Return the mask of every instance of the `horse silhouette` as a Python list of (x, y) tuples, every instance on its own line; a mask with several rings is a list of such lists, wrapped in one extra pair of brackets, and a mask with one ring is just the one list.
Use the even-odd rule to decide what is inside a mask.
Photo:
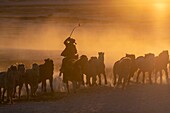
[(46, 80), (50, 79), (49, 80), (51, 89), (51, 92), (55, 91), (53, 89), (53, 75), (54, 67), (53, 60), (49, 59), (45, 59), (45, 61), (44, 59), (45, 63), (41, 65), (39, 65), (39, 73), (40, 79), (39, 77), (39, 82), (42, 82), (42, 91), (46, 92)]
[[(97, 75), (99, 78), (99, 85), (101, 85), (101, 75), (103, 74), (105, 82), (105, 84), (107, 84), (107, 80), (105, 70), (104, 58), (104, 54), (103, 52), (99, 52), (98, 54), (98, 58), (96, 57), (91, 57), (91, 58), (88, 62), (88, 64), (86, 68), (86, 72), (85, 73), (87, 77), (86, 76), (87, 80), (87, 84), (92, 85), (97, 85), (96, 80), (97, 82)], [(90, 78), (92, 78), (92, 83), (90, 82)]]
[[(160, 75), (160, 82), (162, 85), (162, 71), (164, 70), (165, 71), (166, 79), (167, 83), (169, 83), (168, 77), (168, 73), (167, 66), (169, 62), (169, 54), (167, 50), (163, 51), (155, 58), (155, 74), (156, 76), (159, 71)], [(155, 82), (157, 82), (157, 77), (155, 77)]]
[[(87, 84), (91, 86), (93, 85), (97, 85), (96, 80), (97, 80), (96, 76), (98, 75), (98, 61), (97, 57), (91, 57), (87, 64), (86, 65), (85, 70), (84, 68), (84, 73), (86, 76)], [(92, 83), (90, 82), (90, 78), (92, 78)]]
[[(116, 62), (115, 63), (113, 67), (114, 82), (114, 86), (117, 86), (115, 85), (120, 86), (118, 85), (122, 84), (122, 88), (124, 89), (130, 78), (131, 71), (132, 67), (132, 62), (131, 58), (127, 57), (124, 57), (122, 58)], [(118, 79), (117, 81), (117, 77), (118, 75)], [(122, 82), (123, 79), (123, 84)]]
[(105, 84), (107, 84), (107, 80), (105, 70), (104, 57), (104, 52), (99, 52), (98, 55), (99, 55), (98, 58), (98, 70), (99, 82), (100, 86), (101, 84), (101, 74), (103, 74), (105, 82)]
[(31, 91), (31, 96), (35, 96), (36, 91), (38, 87), (39, 73), (39, 68), (38, 64), (34, 63), (33, 65), (32, 63), (32, 68), (31, 69), (27, 69), (25, 73), (24, 80), (26, 88), (27, 95), (27, 99), (29, 99), (29, 90), (28, 85), (30, 85)]
[(25, 65), (23, 64), (19, 64), (17, 68), (18, 73), (16, 81), (16, 85), (14, 91), (13, 97), (15, 97), (16, 89), (17, 86), (19, 86), (19, 90), (18, 95), (20, 96), (18, 96), (20, 100), (21, 90), (22, 89), (24, 82), (25, 69)]
[[(135, 55), (133, 54), (126, 54), (126, 57), (132, 58), (131, 59), (132, 62), (130, 75), (129, 81), (130, 79), (130, 78), (134, 76), (134, 74), (137, 70), (138, 69), (136, 63), (135, 59), (136, 59)], [(129, 82), (128, 81), (128, 83), (129, 83)]]
[[(0, 72), (0, 100), (2, 102), (4, 101), (4, 93), (5, 93), (5, 78), (7, 76), (7, 72), (4, 71), (4, 72)], [(2, 91), (1, 90), (2, 89)], [(2, 92), (3, 91), (3, 92)], [(2, 94), (3, 93), (3, 94)]]
[(69, 90), (69, 86), (68, 82), (71, 81), (73, 85), (73, 90), (75, 91), (78, 86), (82, 83), (83, 83), (83, 78), (82, 80), (83, 73), (83, 69), (88, 60), (87, 56), (86, 55), (82, 55), (79, 60), (73, 59), (67, 58), (67, 57), (63, 59), (62, 64), (60, 71), (60, 77), (62, 73), (63, 75), (63, 82), (66, 83), (68, 93), (70, 92)]
[(4, 75), (5, 77), (4, 81), (5, 79), (5, 86), (3, 92), (3, 97), (2, 97), (4, 100), (4, 95), (7, 90), (7, 101), (9, 101), (12, 105), (13, 103), (13, 95), (16, 83), (17, 76), (18, 74), (17, 67), (13, 65), (11, 65), (9, 69), (8, 67), (8, 70), (6, 74)]
[(138, 70), (136, 82), (138, 83), (139, 79), (140, 72), (141, 73), (143, 73), (143, 83), (145, 83), (145, 73), (148, 72), (149, 74), (149, 79), (150, 83), (152, 83), (152, 79), (151, 76), (154, 70), (155, 62), (155, 55), (151, 53), (147, 53), (149, 54), (145, 54), (145, 56), (141, 56), (137, 57), (135, 61), (136, 61), (136, 64), (138, 68)]

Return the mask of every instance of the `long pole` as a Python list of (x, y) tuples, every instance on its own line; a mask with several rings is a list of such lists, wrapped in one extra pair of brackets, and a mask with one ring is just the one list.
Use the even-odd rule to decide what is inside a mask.
[(70, 37), (71, 37), (75, 29), (78, 27), (80, 27), (80, 23), (77, 25), (79, 26), (75, 26), (72, 31), (71, 30)]

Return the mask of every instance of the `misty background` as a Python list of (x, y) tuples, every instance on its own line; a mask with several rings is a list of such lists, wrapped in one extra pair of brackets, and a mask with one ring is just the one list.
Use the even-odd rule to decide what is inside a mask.
[(161, 2), (150, 0), (146, 1), (124, 0), (85, 0), (81, 1), (77, 0), (30, 0), (1, 0), (0, 7), (0, 58), (1, 62), (5, 62), (7, 60), (12, 62), (9, 63), (33, 60), (29, 63), (36, 62), (43, 63), (43, 58), (51, 58), (57, 62), (56, 65), (59, 69), (62, 57), (60, 55), (61, 51), (65, 48), (63, 41), (69, 36), (72, 29), (80, 23), (81, 27), (77, 28), (73, 34), (72, 37), (76, 39), (78, 52), (80, 55), (85, 54), (90, 58), (92, 56), (97, 56), (97, 52), (105, 52), (105, 60), (106, 66), (112, 66), (114, 62), (122, 57), (127, 53), (135, 54), (138, 56), (150, 52), (154, 53), (157, 55), (163, 50), (170, 49), (169, 42), (170, 44), (170, 26), (169, 22), (170, 14), (169, 2), (165, 0)]

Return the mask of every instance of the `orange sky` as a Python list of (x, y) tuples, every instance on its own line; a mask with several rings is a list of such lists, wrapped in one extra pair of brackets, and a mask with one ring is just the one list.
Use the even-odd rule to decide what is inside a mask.
[[(112, 59), (114, 55), (114, 59), (117, 59), (121, 57), (126, 53), (133, 53), (139, 55), (150, 52), (157, 54), (165, 49), (170, 49), (169, 42), (170, 42), (169, 35), (170, 37), (169, 28), (170, 30), (169, 19), (170, 15), (169, 2), (160, 0), (156, 0), (142, 1), (131, 0), (127, 1), (122, 0), (119, 2), (117, 1), (112, 4), (105, 4), (103, 5), (90, 7), (90, 6), (79, 9), (81, 7), (74, 7), (68, 12), (63, 13), (69, 18), (78, 17), (77, 23), (74, 19), (69, 21), (62, 20), (62, 22), (58, 22), (56, 16), (62, 12), (53, 12), (51, 17), (45, 19), (40, 21), (38, 19), (32, 20), (25, 20), (15, 19), (6, 21), (1, 18), (1, 41), (0, 48), (19, 48), (30, 49), (57, 50), (61, 50), (65, 48), (63, 42), (69, 35), (74, 26), (76, 26), (79, 22), (83, 25), (81, 27), (76, 29), (72, 37), (75, 38), (78, 44), (77, 47), (79, 52), (91, 55), (96, 55), (98, 51), (104, 51), (107, 57)], [(84, 19), (91, 19), (88, 21)], [(16, 11), (17, 15), (19, 13)], [(98, 9), (95, 8), (98, 7)]]

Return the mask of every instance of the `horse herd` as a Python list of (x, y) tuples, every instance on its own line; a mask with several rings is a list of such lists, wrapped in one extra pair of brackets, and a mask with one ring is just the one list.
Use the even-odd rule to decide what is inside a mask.
[[(23, 86), (23, 84), (25, 84), (27, 95), (27, 99), (29, 99), (30, 94), (33, 96), (37, 93), (36, 92), (39, 83), (42, 83), (42, 91), (46, 93), (46, 81), (48, 78), (50, 82), (51, 92), (54, 92), (53, 87), (53, 77), (54, 65), (53, 60), (49, 59), (45, 59), (45, 63), (40, 65), (36, 64), (32, 64), (32, 68), (30, 69), (25, 69), (25, 68), (24, 64), (19, 64), (18, 66), (12, 65), (11, 66), (6, 72), (0, 72), (0, 88), (3, 92), (2, 93), (0, 89), (0, 95), (2, 101), (4, 101), (4, 95), (6, 91), (7, 93), (7, 101), (10, 101), (12, 104), (14, 95), (15, 97), (16, 87), (19, 86), (19, 97), (20, 99), (21, 90)], [(140, 74), (143, 73), (143, 82), (144, 84), (145, 80), (146, 71), (149, 75), (149, 80), (151, 84), (152, 82), (152, 73), (155, 73), (155, 82), (157, 82), (157, 74), (159, 71), (160, 79), (160, 83), (162, 83), (162, 70), (166, 71), (165, 72), (167, 84), (168, 82), (168, 71), (167, 67), (169, 63), (169, 54), (167, 50), (162, 52), (157, 56), (151, 53), (145, 54), (144, 56), (140, 56), (136, 58), (134, 54), (125, 54), (127, 55), (114, 63), (113, 68), (113, 85), (116, 87), (121, 85), (124, 90), (125, 86), (129, 84), (131, 78), (133, 78), (135, 73), (137, 73), (136, 82), (138, 82)], [(102, 80), (101, 79), (101, 75), (104, 75), (104, 80), (105, 84), (107, 84), (107, 80), (105, 70), (104, 58), (104, 54), (103, 52), (99, 52), (97, 57), (91, 57), (89, 60), (86, 55), (82, 55), (79, 59), (75, 59), (65, 58), (63, 59), (61, 67), (59, 76), (63, 76), (63, 82), (66, 83), (68, 93), (70, 92), (69, 87), (69, 81), (71, 81), (73, 85), (73, 90), (76, 91), (76, 88), (80, 87), (80, 85), (89, 85), (87, 86), (101, 85)], [(86, 80), (84, 80), (84, 75), (86, 75)], [(31, 93), (29, 91), (29, 87), (30, 85)]]
[(99, 55), (97, 59), (97, 57), (92, 57), (88, 60), (87, 56), (86, 55), (82, 55), (78, 60), (66, 58), (63, 59), (62, 64), (60, 71), (60, 77), (63, 73), (63, 82), (66, 83), (67, 87), (67, 91), (70, 92), (69, 90), (69, 86), (68, 82), (71, 81), (73, 84), (73, 88), (74, 90), (82, 84), (83, 85), (85, 85), (85, 82), (83, 78), (83, 75), (86, 75), (86, 85), (92, 86), (97, 85), (97, 76), (99, 79), (99, 85), (101, 85), (101, 75), (103, 74), (104, 76), (105, 84), (107, 84), (107, 80), (105, 70), (104, 58), (104, 54), (103, 52), (99, 52), (98, 55)]
[[(32, 64), (32, 68), (30, 69), (25, 69), (25, 65), (24, 64), (20, 64), (16, 66), (17, 65), (11, 65), (6, 72), (0, 72), (0, 98), (3, 103), (4, 99), (5, 92), (7, 92), (7, 101), (13, 103), (13, 97), (15, 97), (16, 89), (17, 86), (19, 86), (19, 100), (20, 98), (21, 90), (23, 86), (23, 84), (25, 84), (27, 95), (27, 99), (29, 99), (30, 94), (32, 95), (30, 96), (34, 96), (38, 87), (38, 84), (41, 83), (42, 83), (42, 91), (45, 91), (46, 93), (46, 80), (49, 79), (52, 93), (53, 91), (53, 73), (54, 67), (53, 60), (49, 59), (45, 59), (45, 63), (40, 65), (36, 64), (37, 63)], [(32, 93), (29, 93), (29, 87), (30, 85), (31, 92)], [(1, 89), (3, 89), (2, 91), (1, 93)]]
[[(122, 84), (122, 88), (125, 88), (126, 85), (129, 84), (130, 79), (133, 77), (134, 77), (134, 73), (137, 72), (136, 82), (139, 82), (139, 77), (142, 72), (143, 74), (143, 82), (144, 84), (145, 80), (146, 71), (149, 75), (149, 81), (152, 85), (152, 76), (154, 73), (155, 77), (155, 84), (157, 81), (157, 75), (159, 71), (160, 78), (160, 82), (162, 85), (162, 72), (164, 69), (167, 83), (169, 83), (168, 72), (167, 65), (168, 67), (169, 61), (169, 54), (167, 50), (166, 50), (164, 51), (163, 51), (157, 56), (151, 53), (145, 54), (145, 56), (140, 56), (136, 58), (135, 59), (135, 55), (131, 54), (126, 54), (126, 56), (122, 58), (115, 63), (113, 67), (114, 83), (115, 87), (117, 85), (118, 87), (121, 83)], [(118, 80), (117, 78), (118, 76)]]

